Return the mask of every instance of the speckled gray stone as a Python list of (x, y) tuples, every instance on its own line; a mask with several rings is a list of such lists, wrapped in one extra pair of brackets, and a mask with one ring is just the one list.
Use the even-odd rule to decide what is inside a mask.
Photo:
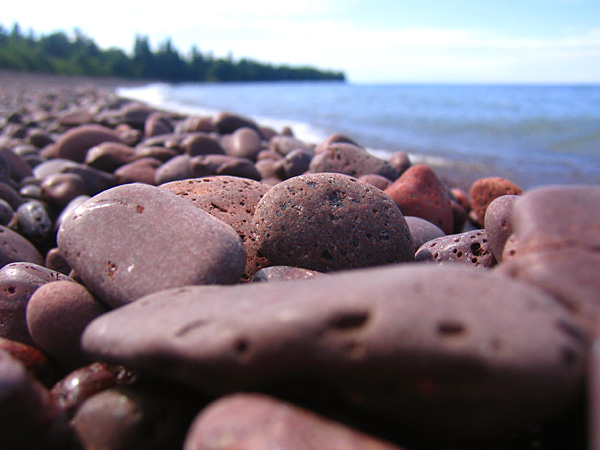
[(468, 232), (440, 237), (425, 243), (417, 250), (415, 257), (416, 261), (434, 261), (441, 264), (453, 264), (468, 265), (476, 267), (489, 268), (497, 264), (490, 247), (486, 232), (485, 230), (474, 230)]

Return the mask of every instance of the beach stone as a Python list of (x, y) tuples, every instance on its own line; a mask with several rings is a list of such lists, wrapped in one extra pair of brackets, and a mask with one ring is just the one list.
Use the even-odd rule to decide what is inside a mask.
[(82, 204), (65, 218), (58, 233), (58, 247), (67, 261), (90, 289), (111, 307), (117, 307), (155, 291), (183, 285), (233, 283), (237, 281), (242, 274), (246, 261), (245, 249), (237, 233), (228, 225), (173, 194), (149, 185), (135, 183), (116, 187), (101, 193)]
[(36, 346), (29, 332), (26, 321), (26, 310), (28, 302), (35, 291), (41, 286), (47, 283), (59, 280), (72, 281), (69, 277), (36, 264), (21, 262), (16, 262), (4, 266), (0, 270), (0, 337), (24, 343), (24, 344)]
[(351, 144), (358, 147), (363, 147), (351, 138), (344, 134), (340, 133), (333, 133), (325, 139), (317, 144), (315, 148), (315, 153), (320, 153), (326, 149), (330, 145), (338, 143), (344, 143)]
[(197, 156), (191, 159), (190, 164), (190, 171), (194, 177), (199, 177), (213, 175), (226, 175), (252, 179), (257, 181), (261, 181), (261, 176), (252, 162), (245, 158), (240, 158), (227, 155), (221, 155), (213, 154), (211, 155)]
[(46, 386), (52, 385), (57, 379), (56, 369), (45, 354), (39, 349), (32, 346), (4, 338), (0, 338), (0, 351), (6, 352), (13, 358), (21, 363), (32, 375), (36, 379)]
[(83, 109), (79, 109), (61, 115), (59, 119), (60, 126), (69, 127), (74, 127), (92, 123), (94, 120), (94, 115), (90, 111)]
[(43, 200), (62, 209), (72, 200), (77, 197), (87, 193), (85, 182), (79, 175), (72, 173), (63, 173), (61, 174), (54, 174), (49, 176), (43, 180), (40, 186)]
[(189, 116), (176, 125), (175, 133), (187, 133), (202, 132), (209, 133), (217, 131), (217, 130), (210, 117)]
[(135, 155), (136, 159), (151, 158), (156, 159), (162, 162), (165, 162), (179, 154), (175, 149), (162, 147), (158, 146), (143, 146), (135, 148)]
[(155, 172), (154, 184), (158, 185), (173, 181), (182, 180), (192, 178), (192, 173), (190, 167), (190, 156), (187, 154), (183, 154), (172, 158), (158, 167)]
[(80, 347), (79, 341), (84, 328), (95, 318), (106, 312), (108, 308), (94, 297), (83, 285), (69, 281), (57, 281), (42, 285), (32, 294), (27, 304), (26, 313), (27, 326), (34, 342), (64, 368), (71, 370), (82, 366), (90, 362), (86, 355), (84, 355)]
[(58, 157), (71, 160), (82, 164), (85, 160), (87, 151), (91, 148), (106, 141), (123, 143), (120, 137), (112, 129), (98, 125), (83, 125), (71, 129), (60, 136), (56, 143), (57, 149), (56, 149)]
[(44, 266), (49, 269), (55, 271), (59, 272), (63, 274), (68, 275), (71, 269), (58, 248), (52, 248), (46, 253), (45, 262)]
[(33, 174), (36, 179), (42, 180), (49, 176), (54, 174), (63, 173), (63, 169), (67, 167), (77, 166), (77, 163), (73, 161), (61, 158), (54, 159), (48, 160), (40, 164), (33, 169)]
[(565, 413), (581, 393), (588, 344), (566, 310), (541, 290), (491, 271), (483, 271), (476, 268), (421, 265), (398, 265), (342, 272), (309, 280), (298, 280), (281, 283), (251, 283), (235, 286), (193, 286), (159, 292), (99, 317), (84, 330), (82, 347), (97, 359), (130, 367), (180, 382), (212, 395), (266, 388), (273, 382), (282, 388), (310, 380), (313, 396), (325, 391), (356, 408), (430, 438), (467, 440), (501, 435), (529, 424), (538, 424)]
[(67, 166), (62, 169), (60, 173), (69, 173), (79, 175), (84, 182), (86, 190), (86, 194), (92, 196), (98, 193), (115, 186), (116, 182), (115, 178), (112, 174), (81, 164), (76, 164), (78, 165)]
[(282, 181), (285, 177), (280, 177), (276, 174), (277, 170), (277, 162), (273, 160), (269, 159), (263, 159), (257, 161), (254, 166), (257, 171), (260, 175), (261, 179), (260, 181), (271, 186), (272, 186)]
[(129, 102), (121, 107), (119, 111), (110, 118), (116, 123), (125, 124), (139, 130), (143, 130), (148, 117), (156, 111), (155, 109), (147, 105), (137, 102)]
[(35, 129), (30, 131), (28, 134), (28, 142), (36, 147), (41, 149), (47, 145), (51, 144), (55, 142), (54, 138), (48, 133), (42, 129)]
[(501, 265), (499, 269), (513, 276), (531, 283), (552, 294), (562, 304), (566, 306), (580, 323), (584, 324), (591, 334), (597, 333), (597, 325), (600, 318), (600, 303), (598, 297), (600, 290), (600, 252), (600, 232), (598, 228), (600, 221), (600, 210), (592, 206), (600, 203), (600, 186), (551, 186), (530, 190), (513, 204), (512, 222), (518, 242), (515, 256)]
[(511, 222), (512, 211), (514, 203), (521, 197), (514, 195), (505, 195), (497, 198), (491, 202), (486, 210), (484, 223), (489, 242), (490, 247), (497, 261), (501, 262), (503, 250), (506, 242), (513, 233), (513, 228)]
[(380, 175), (376, 174), (366, 174), (368, 175), (363, 175), (359, 177), (359, 181), (366, 182), (376, 187), (381, 190), (384, 190), (391, 185), (392, 181)]
[(245, 247), (247, 256), (246, 266), (242, 275), (242, 280), (249, 280), (260, 268), (268, 266), (269, 262), (266, 258), (259, 256), (253, 235), (252, 223), (256, 207), (270, 187), (254, 180), (229, 176), (214, 176), (204, 178), (183, 180), (164, 184), (159, 187), (184, 199), (215, 217), (221, 220), (230, 226), (238, 233)]
[(220, 135), (230, 134), (241, 128), (250, 128), (258, 131), (258, 125), (252, 120), (242, 116), (226, 112), (220, 112), (213, 117), (213, 123)]
[(155, 158), (148, 157), (138, 159), (122, 166), (115, 171), (114, 174), (116, 182), (119, 185), (130, 183), (143, 183), (153, 185), (156, 183), (156, 173), (158, 168), (162, 165), (161, 161)]
[(86, 449), (137, 449), (160, 450), (179, 450), (183, 448), (183, 442), (187, 428), (193, 416), (190, 400), (182, 394), (176, 395), (168, 390), (159, 386), (146, 387), (138, 385), (117, 387), (105, 390), (89, 398), (80, 406), (71, 423)]
[(148, 116), (145, 122), (144, 127), (144, 136), (149, 137), (160, 135), (173, 133), (174, 127), (170, 119), (169, 115), (162, 112), (154, 112)]
[(10, 185), (0, 181), (0, 198), (6, 201), (10, 205), (13, 210), (15, 210), (25, 201), (16, 190)]
[(111, 173), (120, 167), (132, 161), (136, 158), (135, 150), (131, 147), (123, 143), (115, 142), (105, 142), (93, 147), (86, 153), (85, 164), (96, 169)]
[(355, 145), (347, 143), (334, 143), (315, 155), (310, 164), (309, 171), (313, 173), (320, 173), (327, 172), (340, 173), (356, 177), (369, 174), (378, 174), (393, 181), (397, 179), (399, 175), (398, 171), (394, 168), (386, 161), (375, 156), (364, 149)]
[(270, 139), (268, 147), (272, 150), (283, 156), (284, 156), (293, 151), (299, 149), (304, 149), (309, 151), (313, 151), (312, 146), (301, 141), (297, 139), (292, 136), (284, 135), (277, 135)]
[(42, 191), (41, 187), (37, 184), (32, 183), (28, 183), (23, 185), (19, 190), (19, 194), (25, 202), (32, 200), (42, 200)]
[(312, 270), (305, 269), (297, 267), (285, 266), (271, 266), (258, 270), (252, 278), (251, 282), (262, 282), (285, 281), (300, 279), (311, 279), (326, 274)]
[(2, 447), (11, 450), (75, 450), (81, 448), (74, 434), (68, 426), (67, 418), (62, 412), (52, 401), (47, 389), (30, 375), (22, 364), (0, 349), (0, 434), (2, 438)]
[(219, 142), (208, 134), (206, 133), (195, 133), (181, 141), (181, 145), (185, 152), (192, 157), (194, 156), (212, 154), (225, 154), (225, 151)]
[(407, 153), (402, 151), (397, 151), (392, 154), (388, 162), (393, 167), (398, 171), (399, 175), (401, 175), (410, 168), (412, 164), (409, 157)]
[(67, 204), (63, 209), (57, 218), (55, 222), (55, 230), (59, 229), (63, 222), (65, 217), (70, 213), (70, 211), (76, 208), (91, 197), (87, 195), (81, 195), (76, 197)]
[(514, 233), (507, 239), (507, 240), (504, 246), (502, 254), (502, 261), (506, 261), (515, 257), (518, 255), (518, 239)]
[(489, 204), (495, 199), (501, 196), (508, 195), (520, 195), (524, 192), (520, 187), (505, 178), (497, 177), (489, 177), (475, 181), (470, 188), (469, 195), (471, 207), (481, 225), (485, 226), (484, 220), (486, 211)]
[(391, 197), (401, 210), (405, 216), (413, 216), (420, 217), (431, 222), (448, 234), (453, 233), (453, 213), (449, 195), (434, 171), (426, 165), (419, 164), (410, 167), (391, 185), (384, 192)]
[(139, 374), (122, 366), (116, 366), (100, 362), (96, 362), (74, 370), (54, 385), (50, 391), (50, 394), (56, 404), (62, 409), (69, 419), (72, 419), (78, 409), (84, 401), (96, 394), (112, 387), (132, 385), (139, 379)]
[(412, 239), (403, 215), (390, 198), (377, 188), (346, 175), (327, 173), (305, 175), (289, 179), (274, 186), (266, 193), (257, 206), (253, 223), (258, 249), (273, 265), (290, 265), (323, 272), (409, 261), (414, 259)]
[(9, 176), (16, 181), (19, 181), (26, 177), (32, 176), (32, 169), (23, 158), (23, 157), (12, 151), (6, 148), (0, 147), (0, 152), (8, 162), (9, 168)]
[(474, 230), (468, 232), (440, 237), (425, 243), (417, 250), (415, 257), (416, 261), (435, 261), (441, 264), (453, 264), (470, 265), (477, 267), (489, 268), (494, 266), (496, 262), (488, 241), (486, 230)]
[(274, 173), (282, 180), (301, 175), (309, 170), (310, 163), (314, 155), (312, 151), (301, 149), (296, 149), (287, 154), (283, 159), (281, 159), (274, 163)]
[(45, 243), (54, 233), (53, 222), (44, 204), (36, 200), (31, 200), (24, 203), (17, 209), (16, 213), (18, 224), (19, 232), (25, 236), (31, 243)]
[(453, 233), (458, 234), (462, 233), (468, 220), (468, 213), (460, 203), (451, 198), (450, 200), (453, 216)]
[(415, 254), (424, 243), (445, 236), (445, 234), (439, 227), (428, 221), (419, 217), (411, 216), (404, 216), (413, 240)]
[(219, 450), (232, 450), (236, 449), (257, 450), (270, 448), (292, 450), (322, 449), (373, 450), (400, 450), (399, 447), (370, 436), (342, 424), (318, 415), (307, 410), (265, 395), (240, 393), (222, 398), (212, 403), (197, 416), (189, 429), (184, 446), (185, 450), (207, 450), (215, 448), (215, 443), (219, 443)]
[(11, 221), (12, 220), (14, 215), (14, 211), (8, 202), (0, 198), (0, 225), (4, 226), (8, 226), (8, 225)]
[(42, 256), (33, 244), (20, 234), (4, 226), (0, 226), (0, 267), (4, 267), (8, 264), (16, 262), (28, 262), (36, 264), (43, 265), (43, 258)]
[(237, 157), (246, 158), (252, 161), (256, 161), (257, 156), (262, 148), (262, 138), (257, 130), (245, 127), (236, 130), (231, 136), (231, 144), (227, 150), (227, 154)]

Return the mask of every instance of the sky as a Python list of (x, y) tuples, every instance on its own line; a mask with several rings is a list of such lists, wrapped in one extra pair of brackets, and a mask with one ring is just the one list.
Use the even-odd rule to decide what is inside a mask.
[(0, 23), (8, 30), (17, 21), (24, 33), (31, 29), (38, 35), (61, 31), (71, 34), (76, 27), (103, 48), (118, 47), (131, 54), (136, 34), (148, 36), (153, 49), (170, 37), (174, 46), (185, 56), (194, 44), (201, 51), (220, 57), (230, 54), (236, 59), (244, 57), (276, 64), (309, 65), (324, 69), (343, 70), (351, 83), (371, 83), (419, 82), (428, 83), (600, 83), (600, 0), (251, 0), (215, 0), (209, 1), (169, 0), (165, 3), (145, 0), (105, 0), (88, 4), (73, 0), (3, 2)]

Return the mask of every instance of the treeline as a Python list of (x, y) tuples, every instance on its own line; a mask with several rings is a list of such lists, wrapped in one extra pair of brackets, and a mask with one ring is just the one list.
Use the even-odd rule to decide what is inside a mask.
[(263, 63), (244, 58), (236, 61), (231, 57), (223, 58), (215, 58), (210, 54), (203, 54), (194, 46), (187, 57), (182, 56), (169, 39), (161, 43), (156, 51), (152, 50), (147, 36), (136, 36), (132, 56), (117, 48), (101, 50), (94, 41), (76, 29), (73, 37), (69, 37), (63, 31), (37, 37), (30, 30), (26, 35), (16, 23), (10, 31), (0, 25), (0, 68), (21, 71), (74, 75), (110, 76), (134, 79), (143, 79), (173, 82), (194, 82), (207, 81), (211, 82), (307, 80), (345, 80), (344, 72), (319, 70), (312, 67), (296, 67)]

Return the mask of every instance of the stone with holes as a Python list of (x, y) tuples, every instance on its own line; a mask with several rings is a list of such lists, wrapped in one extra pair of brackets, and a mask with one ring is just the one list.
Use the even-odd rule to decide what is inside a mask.
[(224, 450), (243, 449), (247, 450), (272, 449), (300, 450), (313, 449), (378, 450), (401, 450), (398, 446), (367, 435), (341, 423), (325, 418), (307, 410), (265, 395), (253, 394), (236, 394), (218, 400), (211, 404), (198, 415), (190, 428), (185, 443), (185, 450), (203, 450), (215, 448), (214, 443), (219, 443), (218, 448)]
[(77, 273), (89, 288), (110, 306), (116, 307), (132, 301), (146, 294), (171, 287), (197, 284), (232, 283), (237, 281), (242, 274), (246, 260), (246, 252), (238, 235), (230, 226), (175, 195), (162, 189), (147, 185), (134, 183), (113, 188), (93, 197), (78, 207), (65, 217), (58, 234), (58, 247), (68, 263)]
[(209, 177), (176, 181), (159, 186), (160, 188), (175, 194), (233, 227), (241, 237), (247, 252), (247, 263), (242, 279), (249, 280), (259, 268), (270, 265), (264, 257), (258, 255), (256, 246), (252, 231), (252, 221), (257, 204), (264, 195), (271, 187), (255, 180), (230, 176), (214, 176)]
[(254, 217), (254, 229), (259, 250), (272, 264), (295, 266), (324, 272), (414, 260), (412, 238), (403, 215), (391, 199), (380, 190), (369, 184), (343, 174), (312, 174), (295, 177), (278, 184), (269, 190), (258, 204)]
[(433, 261), (443, 264), (456, 264), (487, 268), (494, 266), (496, 261), (490, 247), (485, 230), (474, 230), (468, 232), (440, 237), (425, 243), (417, 250), (415, 257), (416, 261)]
[(524, 191), (518, 186), (509, 180), (499, 177), (489, 177), (477, 180), (472, 185), (469, 192), (469, 196), (472, 209), (481, 225), (485, 226), (484, 221), (486, 210), (490, 203), (497, 198), (506, 195), (521, 195)]
[(82, 347), (99, 360), (120, 364), (177, 381), (215, 395), (242, 390), (266, 389), (275, 382), (280, 389), (297, 387), (302, 381), (310, 382), (314, 395), (330, 393), (358, 408), (430, 436), (463, 438), (488, 437), (546, 420), (564, 412), (582, 391), (587, 343), (565, 310), (548, 296), (530, 285), (497, 274), (468, 267), (433, 267), (429, 265), (398, 265), (336, 273), (328, 276), (277, 283), (252, 283), (235, 286), (195, 286), (158, 292), (99, 317), (84, 330)]

